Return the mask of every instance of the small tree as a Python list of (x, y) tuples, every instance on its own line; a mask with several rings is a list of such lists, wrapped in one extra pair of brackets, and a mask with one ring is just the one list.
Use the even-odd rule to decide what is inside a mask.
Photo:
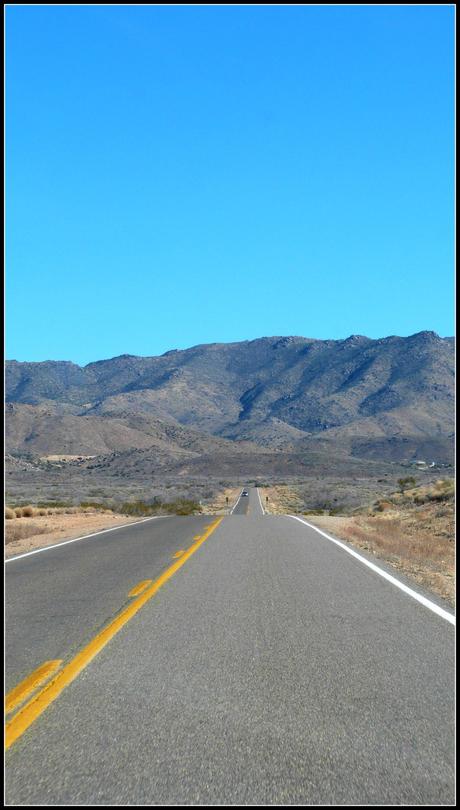
[(416, 480), (415, 478), (410, 476), (411, 477), (402, 478), (398, 479), (398, 483), (401, 493), (403, 493), (408, 489), (416, 485)]

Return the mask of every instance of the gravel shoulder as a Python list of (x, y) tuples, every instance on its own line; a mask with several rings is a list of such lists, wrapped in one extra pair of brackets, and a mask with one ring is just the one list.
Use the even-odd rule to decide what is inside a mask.
[[(138, 518), (110, 513), (83, 513), (74, 514), (59, 514), (15, 519), (14, 523), (25, 527), (32, 532), (35, 528), (37, 533), (8, 543), (8, 536), (5, 546), (5, 559), (14, 556), (58, 543), (64, 540), (73, 539), (101, 530), (135, 522)], [(9, 525), (12, 521), (7, 521), (7, 534)]]

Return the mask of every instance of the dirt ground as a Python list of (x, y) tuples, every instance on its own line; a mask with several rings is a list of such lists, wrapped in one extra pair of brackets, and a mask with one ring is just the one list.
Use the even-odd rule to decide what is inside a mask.
[[(260, 489), (260, 495), (266, 514), (287, 514), (300, 512), (302, 507), (302, 501), (298, 494), (291, 488), (284, 485), (267, 487)], [(265, 500), (268, 496), (268, 502)]]
[[(55, 544), (64, 540), (73, 539), (105, 529), (137, 521), (141, 518), (117, 514), (110, 511), (79, 510), (69, 515), (64, 511), (54, 510), (54, 514), (41, 516), (35, 513), (32, 517), (13, 518), (5, 521), (5, 557), (7, 558)], [(236, 501), (240, 492), (240, 488), (227, 488), (219, 493), (213, 503), (203, 507), (203, 514), (226, 514)], [(228, 506), (226, 501), (228, 496)]]
[(52, 455), (42, 456), (41, 459), (43, 461), (49, 461), (54, 462), (59, 461), (68, 462), (66, 461), (85, 460), (95, 458), (95, 455), (68, 455), (70, 454), (62, 455), (57, 455), (56, 454)]
[[(6, 521), (6, 533), (5, 556), (7, 558), (66, 540), (72, 539), (105, 529), (133, 522), (139, 519), (108, 512), (83, 512), (75, 514), (57, 514), (27, 518), (23, 517)], [(13, 538), (21, 534), (28, 534), (28, 536)]]
[[(209, 504), (203, 507), (203, 514), (227, 514), (234, 505), (241, 491), (241, 487), (236, 488), (227, 488), (218, 493), (212, 504)], [(228, 498), (228, 502), (227, 504), (226, 498)]]

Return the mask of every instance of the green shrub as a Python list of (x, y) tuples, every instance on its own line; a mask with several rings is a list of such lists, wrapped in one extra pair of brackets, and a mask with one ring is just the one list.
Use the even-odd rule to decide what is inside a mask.
[(409, 477), (401, 478), (397, 481), (398, 485), (402, 494), (404, 491), (416, 485), (416, 480), (414, 477), (410, 476)]
[(196, 500), (182, 499), (178, 499), (170, 502), (162, 502), (157, 500), (149, 504), (141, 500), (137, 500), (132, 502), (125, 502), (119, 507), (119, 511), (124, 514), (131, 516), (146, 517), (159, 514), (167, 514), (188, 515), (203, 511), (200, 505)]
[(175, 501), (168, 504), (163, 504), (163, 508), (167, 509), (168, 513), (176, 514), (181, 516), (186, 515), (194, 514), (202, 511), (202, 507), (197, 501), (189, 499), (179, 499)]
[(55, 500), (51, 500), (49, 501), (41, 501), (37, 503), (37, 507), (48, 508), (67, 508), (73, 506), (72, 502)]
[(158, 513), (158, 507), (155, 505), (148, 504), (140, 500), (135, 500), (137, 501), (123, 503), (119, 508), (119, 511), (124, 514), (131, 516), (142, 516), (140, 517), (149, 516)]

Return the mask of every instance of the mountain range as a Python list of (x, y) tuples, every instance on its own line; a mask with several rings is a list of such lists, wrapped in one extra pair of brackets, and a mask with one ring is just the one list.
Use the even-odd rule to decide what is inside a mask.
[(149, 452), (159, 458), (181, 460), (206, 454), (297, 453), (312, 451), (338, 452), (343, 456), (389, 461), (424, 459), (450, 463), (453, 458), (454, 406), (454, 340), (426, 331), (407, 337), (392, 336), (376, 340), (355, 334), (344, 340), (318, 340), (302, 337), (265, 337), (247, 342), (206, 344), (151, 357), (125, 355), (80, 366), (68, 361), (24, 362), (6, 361), (6, 451), (44, 456), (61, 453), (99, 456), (116, 453)]

